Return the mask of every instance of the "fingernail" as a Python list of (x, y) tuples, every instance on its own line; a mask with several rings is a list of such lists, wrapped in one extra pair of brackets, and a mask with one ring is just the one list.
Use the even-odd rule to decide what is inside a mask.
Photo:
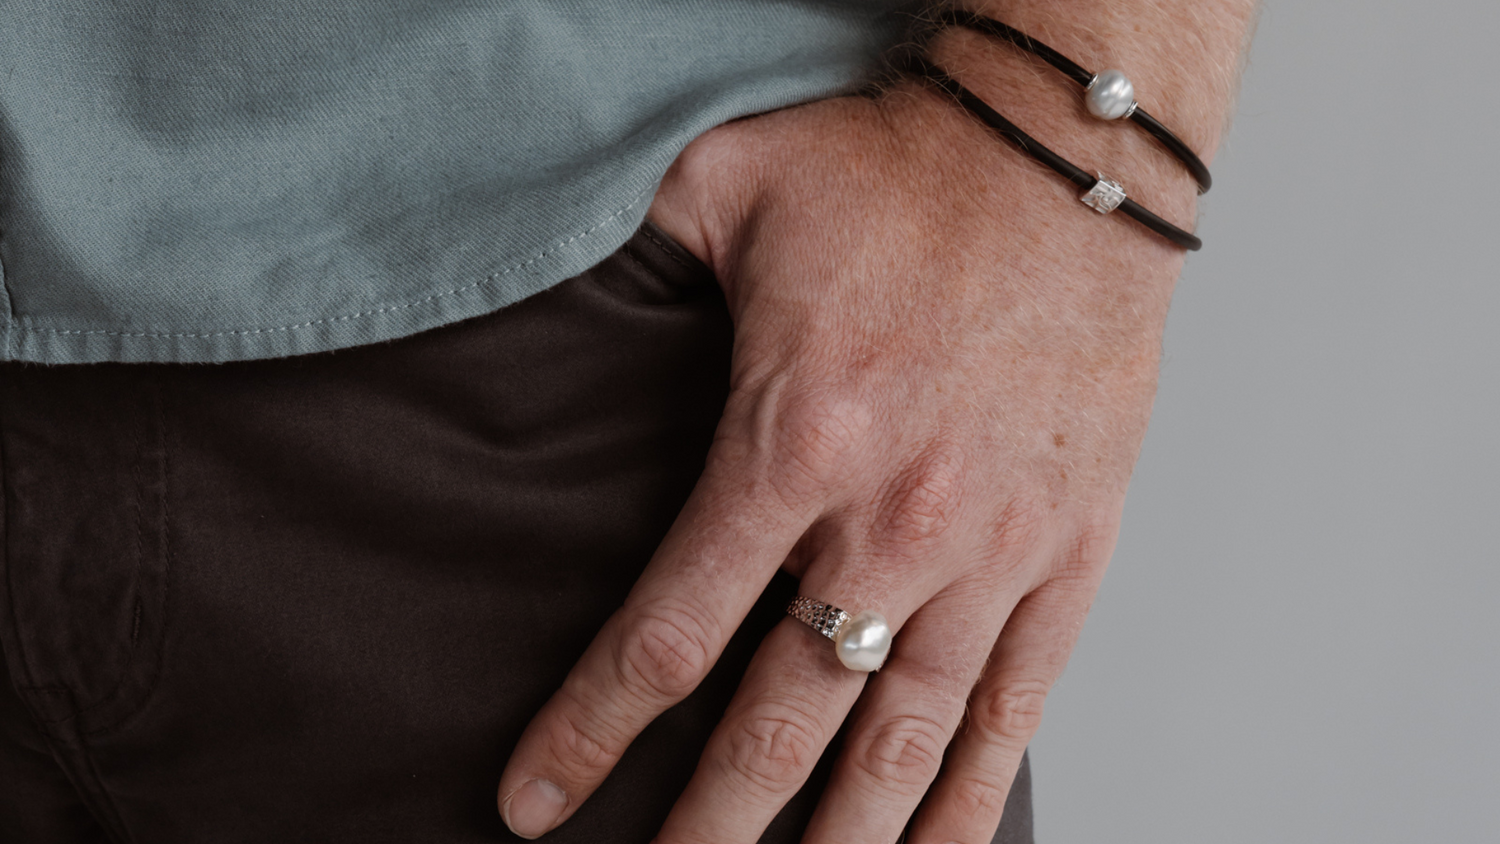
[(510, 830), (522, 838), (534, 839), (551, 830), (558, 822), (568, 803), (567, 795), (557, 786), (545, 780), (531, 780), (518, 789), (506, 800), (502, 810), (502, 816)]

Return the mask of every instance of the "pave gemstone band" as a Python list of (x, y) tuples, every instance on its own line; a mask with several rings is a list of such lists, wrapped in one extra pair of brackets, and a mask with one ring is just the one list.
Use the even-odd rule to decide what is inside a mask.
[(832, 605), (809, 598), (799, 596), (793, 600), (787, 610), (789, 614), (808, 625), (818, 632), (830, 639), (834, 639), (841, 626), (852, 618), (850, 614)]
[(835, 653), (844, 666), (854, 671), (867, 672), (878, 670), (890, 652), (893, 634), (885, 617), (875, 610), (866, 610), (854, 615), (830, 604), (807, 597), (797, 596), (787, 608), (788, 613), (835, 643)]

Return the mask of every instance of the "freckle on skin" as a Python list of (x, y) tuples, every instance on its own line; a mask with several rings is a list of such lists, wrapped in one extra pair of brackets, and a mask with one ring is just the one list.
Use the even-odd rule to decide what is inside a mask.
[(1066, 445), (1067, 439), (1065, 434), (1059, 433), (1055, 433), (1053, 436), (1053, 441), (1055, 446), (1060, 448)]

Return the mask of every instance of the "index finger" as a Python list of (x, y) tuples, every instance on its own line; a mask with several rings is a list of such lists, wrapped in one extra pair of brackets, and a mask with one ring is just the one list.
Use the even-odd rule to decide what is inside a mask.
[(707, 675), (728, 641), (816, 515), (810, 506), (795, 507), (772, 491), (743, 460), (729, 459), (717, 443), (707, 468), (682, 511), (621, 608), (606, 623), (554, 695), (527, 726), (502, 775), (498, 793), (501, 815), (514, 833), (526, 838), (538, 837), (563, 822), (595, 791), (633, 740), (657, 716), (687, 696)]

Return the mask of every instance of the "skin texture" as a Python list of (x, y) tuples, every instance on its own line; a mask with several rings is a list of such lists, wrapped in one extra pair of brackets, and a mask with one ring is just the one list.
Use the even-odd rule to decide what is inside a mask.
[[(515, 832), (533, 838), (565, 820), (601, 782), (635, 734), (696, 686), (778, 567), (802, 578), (801, 592), (850, 610), (880, 609), (897, 632), (891, 657), (875, 675), (844, 670), (827, 640), (788, 617), (762, 644), (688, 786), (656, 839), (663, 844), (752, 843), (801, 784), (841, 722), (853, 718), (848, 739), (804, 842), (895, 841), (913, 813), (912, 844), (990, 841), (1022, 753), (1040, 722), (1044, 698), (1066, 663), (1114, 546), (1128, 480), (1150, 415), (1165, 315), (1184, 254), (1122, 216), (1099, 217), (1078, 203), (1073, 188), (1016, 152), (932, 89), (908, 81), (875, 98), (835, 99), (727, 124), (692, 143), (667, 175), (651, 218), (716, 270), (737, 326), (730, 398), (699, 485), (634, 589), (521, 739), (499, 784), (500, 811)], [(1253, 11), (1250, 1), (982, 3), (975, 7), (1033, 33), (1090, 67), (1128, 67), (1144, 104), (1208, 158), (1218, 140)], [(1004, 45), (960, 31), (938, 37), (932, 53), (956, 77), (1079, 165), (1128, 175), (1146, 206), (1182, 224), (1191, 221), (1196, 197), (1185, 171), (1135, 129), (1088, 122), (1072, 84)], [(1190, 26), (1191, 44), (1173, 46), (1158, 35)]]

